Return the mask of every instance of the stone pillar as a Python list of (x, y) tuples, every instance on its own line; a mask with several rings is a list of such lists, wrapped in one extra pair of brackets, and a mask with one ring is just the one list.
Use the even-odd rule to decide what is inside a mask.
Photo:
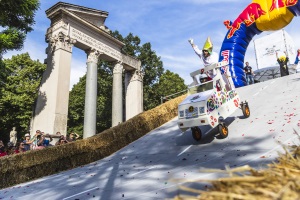
[(87, 63), (86, 87), (85, 100), (84, 121), (84, 125), (83, 138), (87, 138), (92, 136), (96, 134), (96, 121), (97, 99), (97, 69), (98, 59), (100, 55), (100, 52), (96, 50), (93, 49), (88, 52), (87, 51), (88, 56)]
[(126, 98), (126, 120), (127, 120), (142, 112), (143, 112), (143, 76), (142, 71), (138, 70), (136, 70), (132, 73), (128, 86), (127, 85)]
[(112, 127), (117, 125), (123, 121), (123, 110), (122, 91), (122, 78), (123, 66), (121, 63), (117, 63), (114, 68), (113, 71), (113, 83), (112, 102)]
[(65, 135), (67, 131), (67, 123), (68, 107), (69, 95), (70, 75), (70, 71), (72, 52), (72, 48), (76, 41), (77, 40), (72, 39), (60, 32), (58, 35), (50, 36), (46, 40), (49, 44), (46, 50), (47, 56), (47, 60), (44, 62), (47, 63), (47, 67), (43, 75), (40, 87), (39, 88), (39, 92), (35, 107), (34, 113), (31, 125), (31, 129), (30, 132), (33, 133), (38, 129), (46, 133), (53, 134), (59, 132)]

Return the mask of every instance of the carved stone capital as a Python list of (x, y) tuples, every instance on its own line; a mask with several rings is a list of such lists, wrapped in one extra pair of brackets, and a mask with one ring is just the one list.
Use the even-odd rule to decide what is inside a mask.
[(122, 74), (123, 72), (123, 65), (121, 63), (117, 63), (113, 69), (113, 74), (120, 73)]
[(132, 75), (132, 77), (130, 81), (141, 81), (142, 82), (143, 81), (143, 77), (144, 75), (142, 71), (140, 70), (135, 70)]
[(50, 36), (46, 39), (46, 41), (47, 43), (48, 41), (50, 49), (49, 47), (50, 52), (53, 52), (58, 49), (62, 49), (71, 52), (72, 50), (73, 45), (77, 42), (76, 40), (71, 38), (68, 36), (67, 36), (61, 32), (60, 31), (58, 35)]
[(89, 62), (98, 63), (99, 56), (101, 55), (101, 52), (95, 49), (90, 49), (92, 50), (87, 51), (87, 60), (88, 64)]

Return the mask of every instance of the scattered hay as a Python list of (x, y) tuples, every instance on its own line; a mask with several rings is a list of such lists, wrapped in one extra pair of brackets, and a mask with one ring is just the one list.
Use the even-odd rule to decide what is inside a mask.
[(285, 154), (281, 154), (275, 163), (269, 164), (267, 169), (260, 170), (256, 170), (248, 166), (231, 169), (221, 170), (211, 170), (211, 172), (218, 172), (222, 171), (230, 176), (228, 177), (222, 178), (215, 180), (203, 180), (189, 181), (192, 182), (210, 182), (213, 186), (206, 191), (189, 188), (181, 186), (180, 189), (184, 191), (195, 193), (197, 196), (176, 196), (173, 200), (218, 200), (231, 199), (251, 200), (255, 199), (272, 200), (278, 199), (283, 200), (300, 199), (300, 146), (294, 146), (292, 147), (285, 147), (286, 152)]

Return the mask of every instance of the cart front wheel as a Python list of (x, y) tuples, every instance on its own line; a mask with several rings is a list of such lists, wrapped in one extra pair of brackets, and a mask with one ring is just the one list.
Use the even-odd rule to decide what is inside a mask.
[(248, 103), (246, 103), (242, 105), (242, 111), (245, 118), (248, 118), (250, 115), (250, 109)]
[(198, 127), (192, 127), (191, 130), (192, 130), (192, 134), (193, 138), (197, 141), (200, 141), (202, 137), (202, 133), (200, 128)]
[(228, 127), (224, 124), (219, 124), (218, 127), (220, 135), (222, 138), (226, 138), (228, 135)]

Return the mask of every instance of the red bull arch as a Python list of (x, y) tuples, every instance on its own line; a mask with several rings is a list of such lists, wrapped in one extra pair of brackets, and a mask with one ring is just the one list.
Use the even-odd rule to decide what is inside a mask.
[(224, 21), (224, 25), (227, 27), (228, 31), (226, 35), (222, 44), (219, 57), (219, 61), (227, 60), (229, 63), (229, 68), (232, 75), (233, 80), (236, 87), (240, 87), (246, 85), (246, 81), (243, 70), (244, 64), (244, 59), (247, 47), (254, 36), (264, 31), (273, 31), (282, 29), (290, 23), (294, 17), (300, 15), (300, 0), (253, 0), (240, 14), (233, 22), (228, 20)]

